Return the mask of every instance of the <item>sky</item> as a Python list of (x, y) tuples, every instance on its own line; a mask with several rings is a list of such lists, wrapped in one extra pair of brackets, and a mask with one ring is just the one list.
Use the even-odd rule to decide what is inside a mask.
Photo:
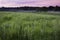
[(60, 0), (0, 0), (0, 7), (15, 7), (28, 6), (38, 7), (47, 6), (45, 7), (52, 6), (57, 6), (55, 5), (60, 6)]

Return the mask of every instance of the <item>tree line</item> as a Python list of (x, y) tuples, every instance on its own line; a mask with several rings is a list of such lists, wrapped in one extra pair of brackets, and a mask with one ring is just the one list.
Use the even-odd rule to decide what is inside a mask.
[(2, 7), (1, 6), (0, 11), (16, 11), (25, 10), (26, 12), (26, 10), (30, 11), (34, 10), (35, 11), (60, 11), (60, 6), (54, 6), (56, 7), (51, 6), (47, 7), (30, 7), (27, 6), (23, 7)]

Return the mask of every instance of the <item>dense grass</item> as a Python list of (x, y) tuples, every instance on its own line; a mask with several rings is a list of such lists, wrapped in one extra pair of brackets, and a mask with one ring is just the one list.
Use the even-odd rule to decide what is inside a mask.
[(37, 13), (33, 13), (23, 12), (0, 12), (0, 40), (60, 40), (60, 16), (58, 15), (53, 15), (43, 14), (39, 13), (41, 14)]

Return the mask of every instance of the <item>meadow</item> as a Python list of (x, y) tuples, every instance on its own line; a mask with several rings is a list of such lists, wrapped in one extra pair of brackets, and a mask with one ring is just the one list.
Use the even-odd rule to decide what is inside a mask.
[(60, 40), (60, 16), (58, 15), (45, 13), (45, 12), (42, 13), (38, 12), (40, 13), (36, 12), (35, 13), (33, 12), (0, 12), (0, 40)]

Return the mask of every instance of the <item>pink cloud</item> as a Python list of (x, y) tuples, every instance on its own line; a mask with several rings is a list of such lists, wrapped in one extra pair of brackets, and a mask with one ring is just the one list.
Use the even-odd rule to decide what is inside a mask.
[(11, 7), (24, 6), (41, 6), (39, 7), (44, 6), (56, 6), (56, 5), (60, 6), (60, 0), (14, 0), (16, 1), (8, 0), (0, 0), (0, 6)]

